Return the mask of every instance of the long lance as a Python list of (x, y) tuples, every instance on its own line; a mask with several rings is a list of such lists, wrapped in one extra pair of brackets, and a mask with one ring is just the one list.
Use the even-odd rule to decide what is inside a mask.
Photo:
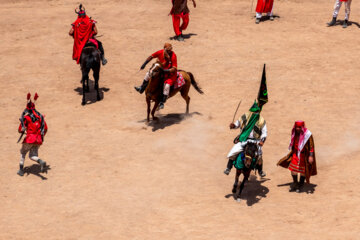
[(233, 121), (231, 122), (234, 122), (237, 112), (241, 104), (242, 100), (243, 99), (241, 99), (237, 107), (233, 117)]

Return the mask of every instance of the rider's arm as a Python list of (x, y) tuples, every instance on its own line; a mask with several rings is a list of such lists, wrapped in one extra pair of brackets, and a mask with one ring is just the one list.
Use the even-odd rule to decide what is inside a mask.
[(177, 58), (175, 53), (173, 53), (172, 56), (171, 60), (172, 62), (172, 67), (165, 72), (175, 73), (177, 70)]
[(240, 121), (238, 120), (234, 123), (230, 123), (230, 129), (235, 129), (240, 127)]
[(195, 0), (192, 0), (194, 8), (196, 8), (196, 4)]
[(262, 131), (260, 138), (262, 143), (263, 141), (263, 144), (266, 140), (267, 136), (267, 129), (266, 122), (263, 127), (261, 133)]
[(69, 32), (69, 35), (72, 36), (73, 36), (74, 32), (74, 27), (72, 26)]
[(148, 63), (153, 59), (153, 56), (149, 56), (143, 64), (140, 69), (143, 70)]

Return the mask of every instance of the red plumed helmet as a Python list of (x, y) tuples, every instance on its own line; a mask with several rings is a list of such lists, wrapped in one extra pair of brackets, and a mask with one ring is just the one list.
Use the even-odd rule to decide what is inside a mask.
[(34, 98), (34, 102), (31, 101), (31, 95), (29, 92), (27, 95), (27, 104), (26, 108), (29, 110), (33, 110), (35, 109), (35, 105), (34, 103), (38, 98), (39, 96), (36, 92)]

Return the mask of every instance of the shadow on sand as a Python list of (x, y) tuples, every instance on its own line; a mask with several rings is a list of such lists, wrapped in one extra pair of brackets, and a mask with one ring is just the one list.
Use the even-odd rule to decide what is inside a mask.
[[(181, 123), (182, 121), (187, 119), (190, 118), (195, 115), (199, 115), (201, 116), (202, 114), (198, 112), (193, 112), (188, 114), (182, 113), (173, 113), (165, 115), (158, 114), (157, 118), (159, 119), (155, 120), (151, 120), (148, 124), (148, 126), (152, 127), (152, 131), (154, 132), (160, 129), (163, 129), (172, 125)], [(138, 122), (146, 122), (146, 119), (142, 120)]]
[(32, 174), (41, 178), (41, 180), (47, 180), (47, 178), (40, 174), (43, 173), (47, 174), (48, 170), (51, 170), (50, 165), (46, 165), (46, 166), (43, 172), (41, 172), (40, 165), (38, 164), (34, 164), (29, 167), (25, 167), (24, 169), (24, 173), (28, 175)]
[[(305, 183), (305, 184), (300, 192), (301, 193), (313, 194), (315, 191), (315, 189), (317, 185), (315, 184), (308, 183), (310, 184)], [(276, 186), (281, 187), (287, 186), (290, 187), (290, 186), (292, 183), (291, 181), (290, 183), (280, 184)]]
[[(268, 195), (269, 189), (261, 184), (271, 179), (267, 178), (262, 178), (258, 181), (255, 175), (250, 175), (249, 180), (245, 185), (241, 195), (241, 199), (246, 201), (247, 206), (251, 206), (254, 204), (259, 202), (262, 198), (266, 198), (267, 193)], [(236, 200), (235, 194), (231, 193), (226, 195), (225, 198), (228, 198), (233, 197), (234, 200)], [(231, 188), (232, 190), (232, 185)]]
[[(94, 84), (95, 82), (93, 80), (89, 79), (89, 87), (90, 91), (85, 93), (86, 104), (91, 104), (97, 102), (97, 96), (96, 91), (94, 88)], [(110, 90), (109, 88), (101, 87), (99, 88), (100, 100), (100, 101), (104, 99), (104, 92), (108, 92)], [(78, 94), (82, 96), (82, 90), (83, 92), (82, 86), (74, 89), (74, 91), (78, 93)]]
[[(359, 29), (360, 28), (360, 24), (357, 22), (352, 21), (348, 21), (348, 26), (352, 26), (352, 24), (356, 25)], [(337, 20), (334, 26), (342, 25), (340, 26), (342, 26), (344, 22), (344, 20)], [(327, 27), (332, 27), (330, 26), (329, 26)]]
[[(189, 34), (184, 34), (182, 35), (184, 39), (189, 39), (193, 36), (197, 36), (197, 34), (193, 33), (187, 33)], [(177, 37), (175, 36), (168, 38), (171, 40), (177, 40), (175, 38)]]

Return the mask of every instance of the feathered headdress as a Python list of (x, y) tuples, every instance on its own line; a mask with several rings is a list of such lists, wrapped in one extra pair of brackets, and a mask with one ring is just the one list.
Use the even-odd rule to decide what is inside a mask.
[(35, 108), (35, 103), (39, 96), (36, 92), (35, 94), (32, 102), (31, 98), (31, 94), (29, 92), (27, 95), (27, 102), (26, 109), (30, 110), (34, 110)]

